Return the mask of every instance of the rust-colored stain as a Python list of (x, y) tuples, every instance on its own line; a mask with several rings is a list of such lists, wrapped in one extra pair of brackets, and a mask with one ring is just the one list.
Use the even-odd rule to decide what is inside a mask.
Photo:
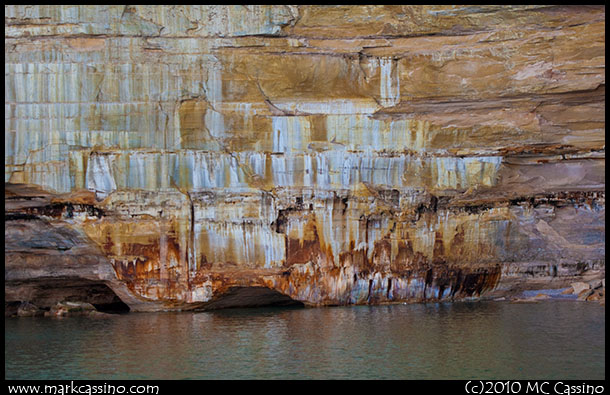
[[(141, 296), (161, 300), (176, 306), (181, 305), (187, 292), (207, 284), (211, 287), (211, 294), (217, 297), (233, 287), (268, 287), (304, 303), (314, 305), (337, 305), (359, 303), (384, 303), (404, 301), (441, 300), (480, 296), (497, 285), (501, 272), (499, 264), (465, 265), (447, 263), (441, 233), (436, 232), (432, 259), (418, 251), (414, 251), (411, 240), (400, 240), (393, 255), (390, 235), (396, 228), (389, 230), (384, 238), (374, 242), (372, 252), (365, 248), (355, 249), (355, 240), (350, 240), (348, 251), (333, 251), (330, 244), (323, 245), (311, 213), (295, 209), (290, 212), (296, 218), (310, 218), (305, 227), (308, 235), (304, 240), (285, 236), (286, 258), (280, 269), (240, 269), (238, 264), (228, 265), (226, 261), (219, 267), (209, 262), (202, 252), (196, 258), (197, 264), (189, 267), (190, 254), (180, 242), (180, 222), (159, 224), (155, 221), (133, 222), (106, 222), (90, 223), (87, 228), (106, 254), (113, 257), (113, 263), (118, 279), (126, 283), (131, 291)], [(453, 240), (451, 248), (459, 252), (464, 248), (463, 229)], [(275, 225), (282, 233), (291, 217), (281, 212)], [(401, 290), (404, 283), (408, 287), (411, 282), (422, 285), (409, 291)], [(334, 254), (338, 254), (338, 267), (334, 261)], [(166, 233), (159, 233), (162, 227)], [(384, 280), (377, 284), (379, 278)]]
[[(250, 304), (259, 295), (275, 300), (270, 294), (234, 290), (251, 287), (269, 289), (311, 306), (455, 300), (481, 297), (496, 289), (502, 278), (504, 257), (517, 243), (529, 248), (513, 229), (524, 226), (515, 221), (515, 213), (541, 208), (556, 210), (572, 207), (594, 210), (604, 203), (604, 192), (562, 193), (513, 198), (476, 207), (451, 204), (434, 198), (410, 211), (403, 211), (383, 205), (383, 210), (354, 218), (353, 208), (359, 204), (359, 196), (329, 199), (326, 204), (333, 212), (331, 224), (324, 222), (326, 209), (320, 210), (300, 199), (287, 208), (278, 210), (276, 218), (269, 226), (272, 237), (279, 237), (285, 252), (270, 268), (247, 261), (219, 261), (212, 259), (221, 246), (211, 242), (194, 242), (206, 232), (206, 221), (187, 220), (169, 210), (166, 218), (156, 218), (148, 214), (128, 217), (117, 213), (107, 202), (86, 204), (79, 197), (46, 198), (40, 193), (20, 198), (18, 193), (7, 193), (7, 201), (15, 208), (6, 212), (7, 220), (45, 219), (57, 224), (76, 223), (110, 260), (117, 279), (138, 299), (159, 304), (165, 309), (195, 309), (239, 303), (241, 294)], [(239, 260), (245, 246), (234, 243), (227, 246), (234, 250), (231, 256)], [(536, 271), (541, 273), (551, 270), (542, 264)], [(537, 232), (547, 229), (538, 225)], [(225, 294), (232, 296), (220, 302)], [(338, 243), (343, 234), (348, 237)]]
[[(112, 260), (117, 278), (128, 286), (131, 292), (144, 298), (163, 302), (167, 308), (202, 308), (235, 287), (267, 287), (308, 305), (378, 304), (408, 301), (451, 300), (483, 296), (497, 287), (502, 277), (502, 264), (493, 240), (475, 240), (469, 235), (475, 225), (481, 227), (491, 220), (490, 224), (510, 222), (510, 211), (501, 204), (499, 214), (492, 215), (493, 207), (473, 210), (464, 207), (456, 212), (454, 225), (426, 233), (431, 239), (428, 254), (423, 249), (416, 233), (423, 223), (434, 223), (442, 209), (434, 199), (427, 209), (413, 213), (415, 220), (387, 222), (381, 236), (364, 244), (355, 239), (347, 239), (345, 249), (335, 250), (331, 241), (323, 239), (320, 219), (313, 208), (300, 202), (289, 209), (280, 210), (271, 228), (284, 238), (285, 258), (274, 268), (246, 267), (238, 262), (215, 262), (208, 257), (219, 246), (199, 244), (206, 247), (193, 253), (188, 223), (178, 218), (159, 221), (144, 215), (143, 219), (91, 218), (83, 228)], [(568, 203), (592, 204), (604, 197), (578, 194), (557, 194), (510, 202), (515, 208), (527, 203), (531, 208), (543, 203), (562, 207)], [(332, 204), (333, 210), (338, 210), (335, 220), (345, 224), (350, 214), (348, 209), (349, 199), (344, 199), (340, 205)], [(382, 223), (380, 216), (356, 220), (365, 231)], [(294, 221), (302, 227), (302, 237), (295, 237), (288, 232)], [(191, 295), (204, 288), (208, 289), (207, 299), (193, 301)], [(511, 232), (503, 231), (497, 237), (506, 238), (502, 243), (510, 244)]]

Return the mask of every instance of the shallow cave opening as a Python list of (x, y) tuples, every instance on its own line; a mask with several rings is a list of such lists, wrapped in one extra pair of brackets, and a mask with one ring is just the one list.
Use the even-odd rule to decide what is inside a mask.
[(129, 312), (130, 310), (129, 306), (126, 304), (115, 294), (115, 298), (112, 302), (106, 303), (91, 303), (98, 311), (111, 314), (124, 314)]
[(220, 295), (210, 302), (205, 305), (204, 310), (210, 310), (232, 308), (257, 307), (305, 307), (303, 303), (293, 299), (275, 290), (264, 287), (232, 287), (226, 292)]
[(28, 302), (43, 310), (48, 310), (58, 302), (88, 302), (101, 312), (115, 314), (127, 313), (131, 309), (112, 290), (108, 285), (103, 282), (79, 278), (51, 278), (49, 279), (39, 279), (28, 281), (5, 282), (5, 310), (17, 303)]

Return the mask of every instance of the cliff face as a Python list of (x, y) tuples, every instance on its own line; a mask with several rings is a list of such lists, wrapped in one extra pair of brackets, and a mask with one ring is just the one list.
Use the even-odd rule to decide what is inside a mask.
[(605, 12), (604, 6), (29, 6), (5, 6), (5, 294), (8, 300), (40, 299), (52, 278), (87, 288), (85, 280), (107, 285), (134, 310), (179, 309), (246, 303), (248, 287), (268, 288), (302, 303), (316, 305), (452, 299), (500, 294), (532, 286), (559, 287), (577, 278), (600, 276), (605, 272)]

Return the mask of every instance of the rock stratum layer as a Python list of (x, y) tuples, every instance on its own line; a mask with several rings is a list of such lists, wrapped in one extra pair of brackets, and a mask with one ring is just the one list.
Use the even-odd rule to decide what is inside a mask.
[(46, 6), (5, 6), (5, 294), (7, 301), (30, 301), (46, 307), (71, 298), (102, 305), (115, 303), (116, 295), (133, 310), (194, 309), (293, 301), (315, 306), (474, 298), (498, 295), (529, 287), (559, 287), (583, 278), (603, 277), (605, 270), (605, 12), (604, 6)]

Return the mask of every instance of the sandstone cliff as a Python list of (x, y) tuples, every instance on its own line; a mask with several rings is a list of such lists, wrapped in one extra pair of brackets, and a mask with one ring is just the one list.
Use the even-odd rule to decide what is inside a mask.
[[(107, 286), (134, 310), (185, 309), (291, 300), (317, 305), (456, 299), (498, 295), (529, 287), (561, 287), (573, 280), (605, 275), (605, 7), (597, 6), (5, 6), (5, 294), (7, 301), (32, 301), (43, 305), (68, 297), (93, 300), (91, 288)], [(101, 291), (99, 304), (115, 302)]]

